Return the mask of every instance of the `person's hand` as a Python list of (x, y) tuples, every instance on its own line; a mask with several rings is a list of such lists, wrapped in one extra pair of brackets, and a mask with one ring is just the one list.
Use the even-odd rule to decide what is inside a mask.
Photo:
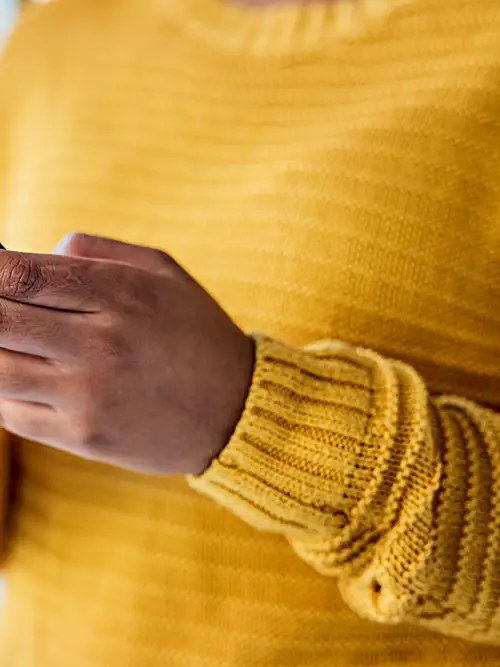
[(251, 380), (254, 358), (253, 344), (214, 301), (175, 261), (161, 251), (79, 234), (66, 237), (52, 256), (1, 251), (0, 256), (0, 423), (12, 433), (91, 459), (145, 472), (163, 474), (202, 473), (226, 444), (241, 414)]

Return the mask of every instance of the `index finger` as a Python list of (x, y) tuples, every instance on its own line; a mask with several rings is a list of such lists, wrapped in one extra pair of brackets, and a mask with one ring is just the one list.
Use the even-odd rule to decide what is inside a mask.
[(28, 253), (3, 250), (0, 254), (0, 298), (54, 309), (88, 313), (99, 311), (98, 286), (97, 274), (101, 273), (95, 260), (57, 255)]

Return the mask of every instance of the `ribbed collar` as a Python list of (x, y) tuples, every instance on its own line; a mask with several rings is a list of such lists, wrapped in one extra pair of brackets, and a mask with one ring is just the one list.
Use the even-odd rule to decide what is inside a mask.
[(206, 41), (219, 48), (262, 56), (283, 55), (319, 49), (326, 42), (336, 39), (354, 39), (376, 21), (384, 21), (393, 10), (412, 0), (311, 0), (307, 3), (290, 0), (288, 2), (261, 6), (251, 6), (235, 0), (158, 0), (181, 24), (180, 29), (185, 29), (198, 38)]

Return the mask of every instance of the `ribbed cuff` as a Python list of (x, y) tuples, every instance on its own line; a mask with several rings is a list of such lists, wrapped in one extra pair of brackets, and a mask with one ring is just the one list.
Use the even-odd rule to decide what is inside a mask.
[[(188, 479), (192, 487), (209, 496), (257, 528), (284, 533), (294, 541), (328, 539), (330, 556), (333, 549), (337, 566), (352, 558), (391, 525), (398, 510), (398, 501), (404, 489), (412, 460), (422, 444), (427, 405), (425, 388), (417, 375), (405, 367), (397, 367), (373, 353), (330, 341), (303, 349), (290, 347), (260, 335), (256, 340), (256, 362), (253, 381), (242, 417), (230, 441), (219, 457), (203, 475)], [(400, 401), (409, 391), (412, 400)], [(404, 421), (404, 434), (398, 429)]]

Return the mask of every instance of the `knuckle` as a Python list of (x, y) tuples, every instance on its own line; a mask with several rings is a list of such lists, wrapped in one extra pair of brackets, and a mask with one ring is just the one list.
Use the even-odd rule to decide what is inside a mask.
[(92, 412), (87, 411), (73, 421), (72, 428), (74, 442), (77, 448), (84, 451), (88, 454), (93, 454), (97, 455), (101, 451), (103, 446), (102, 439), (96, 426), (96, 422), (92, 413)]
[(156, 248), (151, 249), (152, 256), (157, 263), (163, 266), (171, 266), (176, 264), (174, 258), (163, 250)]
[(41, 266), (35, 262), (33, 258), (23, 254), (19, 254), (10, 257), (0, 271), (0, 281), (4, 288), (4, 294), (13, 298), (20, 297), (33, 296), (39, 293), (43, 286), (45, 281)]
[(185, 270), (174, 257), (162, 250), (157, 248), (151, 248), (147, 250), (150, 254), (150, 262), (149, 262), (151, 270), (164, 273), (172, 278), (181, 278), (185, 279), (189, 277)]
[(168, 254), (160, 250), (158, 252), (158, 259), (162, 261), (163, 265), (168, 269), (175, 275), (176, 274), (183, 275), (181, 276), (187, 275), (184, 269), (178, 262), (175, 258)]
[(86, 234), (79, 232), (70, 232), (62, 239), (61, 245), (64, 249), (66, 253), (73, 255), (79, 255), (84, 254), (88, 247), (92, 237)]
[(99, 334), (94, 341), (94, 347), (99, 358), (106, 364), (123, 361), (129, 357), (132, 351), (132, 345), (123, 329), (121, 319), (119, 315), (114, 313), (109, 313), (101, 319), (101, 328)]

